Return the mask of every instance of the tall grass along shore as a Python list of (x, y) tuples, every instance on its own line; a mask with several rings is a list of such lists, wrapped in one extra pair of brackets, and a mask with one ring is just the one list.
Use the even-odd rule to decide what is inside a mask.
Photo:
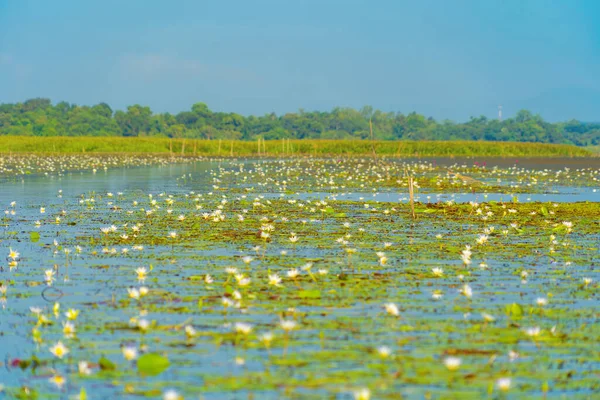
[(119, 153), (146, 154), (169, 153), (173, 155), (225, 156), (240, 157), (265, 156), (364, 156), (373, 155), (389, 157), (406, 156), (486, 156), (509, 157), (515, 156), (544, 157), (583, 157), (595, 155), (585, 148), (562, 144), (468, 141), (377, 141), (373, 142), (362, 140), (291, 140), (287, 139), (266, 141), (206, 140), (158, 138), (80, 137), (41, 137), (1, 136), (0, 141), (0, 153)]

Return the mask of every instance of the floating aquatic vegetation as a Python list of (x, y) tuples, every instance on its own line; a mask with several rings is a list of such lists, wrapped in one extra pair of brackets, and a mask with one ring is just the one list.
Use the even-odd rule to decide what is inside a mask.
[[(92, 191), (58, 191), (70, 177), (55, 182), (45, 195), (15, 198), (9, 182), (0, 197), (5, 209), (0, 236), (0, 330), (3, 340), (1, 380), (9, 396), (25, 398), (76, 396), (180, 398), (363, 398), (481, 397), (510, 395), (527, 396), (590, 396), (598, 390), (598, 280), (600, 209), (598, 202), (515, 201), (512, 195), (540, 193), (555, 187), (598, 189), (598, 168), (543, 170), (454, 165), (451, 174), (438, 165), (422, 162), (315, 159), (267, 160), (190, 164), (185, 182), (166, 174), (157, 185), (144, 190), (130, 187), (119, 178), (104, 184), (111, 177), (86, 172), (98, 188)], [(416, 180), (415, 220), (412, 216), (403, 173), (408, 170)], [(479, 197), (465, 201), (438, 199), (438, 194), (467, 192)], [(503, 201), (486, 199), (495, 189), (506, 197)], [(456, 172), (482, 182), (475, 185), (455, 176)], [(395, 199), (379, 200), (377, 193), (394, 193)]]

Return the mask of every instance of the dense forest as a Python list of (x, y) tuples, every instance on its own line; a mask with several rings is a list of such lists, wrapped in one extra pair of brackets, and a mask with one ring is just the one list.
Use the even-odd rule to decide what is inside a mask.
[(102, 103), (92, 106), (80, 106), (63, 102), (53, 105), (49, 99), (37, 98), (20, 103), (0, 105), (0, 135), (59, 136), (150, 136), (184, 138), (253, 140), (260, 136), (265, 139), (295, 138), (328, 139), (365, 139), (370, 137), (370, 120), (375, 139), (386, 140), (474, 140), (564, 143), (582, 146), (600, 145), (600, 123), (587, 123), (574, 120), (558, 123), (550, 123), (526, 110), (519, 111), (514, 118), (509, 118), (501, 121), (484, 117), (472, 117), (468, 122), (437, 121), (414, 112), (407, 114), (378, 111), (367, 105), (360, 110), (348, 108), (335, 108), (329, 112), (307, 111), (302, 110), (279, 116), (273, 113), (262, 116), (244, 116), (234, 113), (212, 112), (205, 103), (195, 103), (189, 111), (184, 111), (175, 115), (168, 113), (153, 113), (149, 107), (134, 105), (127, 107), (126, 111), (113, 111), (109, 105)]

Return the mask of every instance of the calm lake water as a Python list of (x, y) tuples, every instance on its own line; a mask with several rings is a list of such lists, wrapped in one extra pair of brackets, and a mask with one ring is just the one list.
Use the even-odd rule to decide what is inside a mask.
[[(102, 254), (101, 228), (111, 224), (126, 224), (127, 218), (116, 214), (112, 204), (133, 212), (132, 201), (147, 201), (149, 193), (157, 198), (164, 192), (177, 198), (174, 215), (185, 213), (191, 218), (192, 208), (176, 208), (192, 192), (205, 194), (207, 206), (214, 210), (224, 196), (230, 201), (241, 195), (225, 191), (213, 196), (215, 170), (230, 171), (240, 167), (239, 162), (209, 161), (156, 167), (123, 168), (99, 172), (72, 172), (60, 177), (28, 176), (21, 180), (8, 179), (0, 182), (0, 205), (10, 211), (10, 202), (16, 202), (16, 216), (6, 215), (0, 245), (3, 259), (9, 247), (20, 251), (19, 267), (11, 271), (5, 262), (0, 279), (12, 282), (0, 315), (1, 348), (0, 355), (6, 366), (0, 369), (0, 382), (7, 387), (31, 386), (43, 393), (53, 393), (64, 399), (86, 386), (89, 398), (140, 398), (125, 395), (121, 384), (112, 384), (113, 380), (146, 387), (147, 379), (128, 372), (122, 377), (94, 376), (73, 383), (69, 381), (62, 392), (53, 391), (47, 381), (51, 374), (46, 367), (36, 374), (8, 366), (16, 359), (27, 359), (36, 351), (64, 374), (77, 374), (73, 365), (64, 370), (52, 358), (46, 347), (62, 337), (59, 321), (44, 335), (45, 343), (38, 347), (32, 344), (31, 331), (36, 321), (29, 308), (40, 307), (49, 315), (54, 302), (61, 301), (61, 313), (72, 307), (83, 311), (77, 322), (82, 331), (68, 345), (77, 358), (95, 361), (103, 355), (122, 365), (121, 346), (139, 342), (139, 334), (125, 329), (129, 320), (139, 314), (133, 306), (115, 306), (115, 300), (126, 298), (126, 290), (135, 283), (133, 269), (153, 264), (156, 269), (148, 283), (151, 290), (161, 292), (175, 291), (183, 315), (164, 308), (161, 301), (149, 307), (151, 318), (163, 326), (179, 326), (192, 318), (186, 309), (197, 304), (198, 288), (190, 283), (207, 273), (215, 274), (244, 255), (253, 254), (252, 246), (217, 242), (199, 247), (192, 242), (176, 247), (149, 241), (141, 252), (132, 251), (129, 245), (115, 246), (116, 254)], [(468, 307), (474, 315), (491, 308), (500, 319), (504, 305), (516, 302), (531, 305), (549, 290), (558, 291), (554, 302), (574, 310), (598, 307), (598, 296), (573, 297), (560, 291), (557, 272), (565, 268), (563, 259), (543, 258), (534, 252), (508, 257), (504, 262), (491, 255), (487, 261), (495, 272), (481, 274), (473, 286), (478, 293), (488, 293)], [(428, 272), (432, 266), (461, 267), (456, 254), (445, 260), (442, 253), (424, 254), (421, 258), (390, 250), (395, 259), (388, 269), (393, 274), (384, 298), (374, 300), (369, 297), (356, 303), (348, 302), (338, 308), (333, 303), (298, 306), (306, 313), (321, 313), (334, 321), (380, 316), (381, 302), (398, 295), (406, 296), (404, 285), (410, 286), (413, 295), (402, 315), (415, 324), (426, 314), (428, 323), (438, 327), (446, 320), (466, 320), (471, 313), (455, 306), (461, 299), (458, 280), (445, 286), (447, 302), (432, 305), (430, 289), (413, 286), (414, 278), (401, 272), (407, 268)], [(244, 368), (233, 365), (232, 360), (240, 354), (236, 347), (223, 345), (215, 350), (214, 343), (201, 341), (194, 347), (186, 348), (180, 328), (159, 332), (147, 341), (150, 348), (169, 353), (171, 368), (149, 381), (152, 388), (174, 387), (185, 393), (187, 388), (204, 385), (202, 376), (233, 376), (263, 371), (264, 350), (254, 347), (246, 348)], [(416, 199), (424, 203), (510, 201), (516, 196), (520, 203), (537, 202), (560, 203), (600, 201), (599, 185), (561, 185), (542, 193), (491, 193), (474, 192), (440, 193), (433, 190), (422, 190)], [(463, 165), (553, 171), (586, 168), (600, 169), (600, 159), (569, 159), (423, 158), (404, 161), (451, 167)], [(341, 189), (329, 192), (307, 187), (295, 189), (284, 198), (296, 201), (315, 200), (350, 200), (358, 204), (366, 201), (407, 203), (407, 191), (390, 188)], [(271, 326), (275, 320), (265, 299), (254, 308), (270, 310), (249, 316), (242, 313), (234, 319), (215, 311), (193, 316), (193, 324), (199, 332), (204, 329), (212, 335), (229, 332), (234, 321), (248, 321), (257, 326)], [(314, 245), (289, 249), (293, 262), (279, 259), (279, 249), (272, 248), (262, 268), (287, 268), (302, 260), (338, 260), (328, 265), (331, 270), (345, 263), (344, 258), (322, 244), (316, 235)], [(349, 342), (359, 346), (396, 342), (400, 336), (427, 338), (430, 333), (426, 328), (396, 335), (394, 329), (373, 328), (369, 334), (358, 334)], [(235, 392), (202, 390), (206, 398), (224, 399), (247, 398), (251, 392), (257, 398), (280, 398), (282, 393), (271, 389), (252, 389), (236, 388)], [(439, 247), (432, 234), (452, 235), (448, 228), (424, 225), (411, 231), (406, 243), (429, 243), (431, 248)], [(570, 272), (570, 282), (580, 282), (584, 276), (597, 280), (597, 254)], [(316, 351), (320, 348), (317, 329), (298, 332), (297, 352)], [(385, 240), (396, 243), (406, 240), (407, 228), (394, 231), (383, 225), (381, 232), (374, 233), (379, 247)], [(586, 368), (576, 362), (578, 351), (566, 348), (549, 357), (562, 357), (568, 368), (579, 372)], [(309, 222), (332, 241), (342, 235), (341, 226), (316, 220)], [(543, 264), (531, 284), (521, 283), (517, 270), (535, 270), (540, 260)], [(420, 399), (431, 387), (405, 385), (405, 395)], [(56, 282), (48, 289), (43, 282), (43, 271), (58, 265)], [(272, 189), (263, 191), (257, 186), (250, 196), (276, 200), (281, 194)], [(309, 395), (351, 398), (347, 391), (339, 393), (318, 389), (307, 390)], [(60, 249), (64, 247), (74, 250), (76, 244), (83, 247), (82, 255), (72, 253), (68, 261)], [(102, 196), (92, 211), (79, 200)], [(520, 343), (514, 349), (532, 353), (536, 347), (531, 343)], [(583, 242), (591, 246), (599, 240), (597, 233), (583, 237)], [(243, 160), (248, 169), (268, 161)], [(63, 209), (65, 223), (53, 224), (53, 220)], [(302, 380), (304, 375), (289, 370), (289, 379)], [(565, 329), (585, 321), (563, 321)], [(469, 339), (456, 332), (457, 342), (465, 344)], [(406, 353), (419, 352), (419, 346), (403, 348)], [(347, 366), (341, 362), (328, 368), (344, 370)], [(597, 369), (600, 363), (594, 358), (588, 362)], [(39, 228), (33, 224), (38, 218), (45, 220)], [(39, 240), (32, 239), (31, 232), (39, 232)], [(46, 207), (46, 214), (40, 215), (40, 207)], [(558, 392), (567, 396), (571, 388)], [(538, 323), (550, 324), (540, 316)], [(476, 361), (484, 365), (488, 359)], [(360, 367), (351, 363), (351, 370)], [(195, 391), (189, 398), (197, 398)], [(423, 357), (432, 356), (425, 351)]]
[[(202, 162), (164, 166), (125, 168), (98, 172), (94, 174), (88, 171), (82, 172), (73, 172), (61, 177), (29, 176), (20, 181), (1, 181), (0, 204), (13, 202), (40, 202), (44, 199), (55, 197), (59, 190), (63, 191), (64, 197), (75, 196), (92, 192), (98, 193), (131, 191), (180, 193), (188, 191), (192, 188), (203, 190), (209, 189), (212, 184), (207, 176), (207, 171), (220, 167), (226, 168), (231, 164), (226, 161), (220, 162)], [(589, 168), (600, 169), (600, 158), (504, 158), (454, 158), (433, 157), (416, 159), (410, 158), (400, 160), (408, 162), (415, 162), (447, 167), (459, 165), (507, 168), (514, 167), (537, 170), (547, 169), (553, 171), (568, 169)], [(520, 194), (516, 197), (521, 201), (544, 201), (555, 202), (600, 201), (600, 188), (588, 188), (563, 186), (555, 188), (555, 193), (531, 194)], [(454, 200), (459, 202), (480, 201), (510, 201), (509, 195), (489, 193), (486, 199), (483, 194), (464, 193), (457, 194), (433, 193), (420, 196), (420, 201), (427, 202), (427, 195), (431, 196), (430, 201), (439, 201)], [(387, 191), (387, 193), (378, 193), (374, 199), (381, 201), (401, 201), (406, 199), (406, 192), (400, 193)], [(357, 199), (365, 195), (360, 193), (339, 195), (338, 199)], [(317, 193), (307, 192), (298, 194), (310, 197), (328, 196), (332, 193)], [(246, 160), (247, 164), (262, 160)]]

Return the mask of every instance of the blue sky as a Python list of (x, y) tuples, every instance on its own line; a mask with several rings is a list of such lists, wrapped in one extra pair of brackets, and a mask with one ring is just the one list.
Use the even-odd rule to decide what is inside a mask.
[(588, 121), (600, 121), (600, 0), (369, 0), (245, 0), (241, 1), (65, 0), (0, 0), (0, 102), (15, 102), (38, 96), (81, 104), (108, 103), (117, 110), (136, 103), (150, 106), (155, 112), (187, 110), (195, 102), (205, 102), (214, 110), (254, 114), (293, 112), (299, 110), (329, 110), (336, 106), (360, 107), (367, 104), (386, 111), (419, 112), (437, 119), (465, 120), (472, 116), (496, 116), (498, 104), (502, 104), (506, 117), (525, 107), (551, 121), (575, 118)]

